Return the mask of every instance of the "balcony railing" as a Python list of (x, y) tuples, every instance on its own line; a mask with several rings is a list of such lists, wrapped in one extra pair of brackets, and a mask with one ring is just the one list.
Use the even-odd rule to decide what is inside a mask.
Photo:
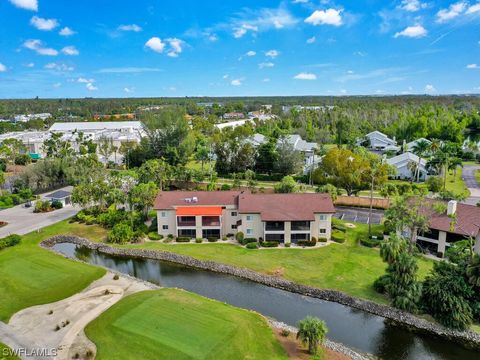
[(195, 217), (178, 217), (177, 220), (177, 226), (181, 226), (179, 227), (186, 226), (196, 226), (196, 222)]
[(216, 217), (207, 216), (203, 216), (202, 219), (202, 226), (212, 227), (216, 227), (220, 226), (220, 218), (215, 216)]
[(266, 222), (265, 227), (265, 231), (284, 231), (284, 222)]
[(295, 221), (291, 223), (291, 230), (294, 231), (309, 231), (310, 229), (310, 222), (306, 221)]

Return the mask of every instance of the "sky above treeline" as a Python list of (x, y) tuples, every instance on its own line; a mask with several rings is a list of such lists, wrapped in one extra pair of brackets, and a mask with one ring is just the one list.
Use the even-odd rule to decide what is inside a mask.
[(340, 1), (318, 0), (261, 1), (193, 0), (160, 1), (146, 0), (0, 0), (0, 98), (103, 97), (211, 96), (314, 95), (465, 94), (480, 92), (480, 1), (376, 0), (346, 0)]

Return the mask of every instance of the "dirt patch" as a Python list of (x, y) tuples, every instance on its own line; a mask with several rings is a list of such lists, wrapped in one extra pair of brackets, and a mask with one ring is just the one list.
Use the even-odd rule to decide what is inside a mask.
[(356, 225), (352, 223), (345, 223), (345, 226), (349, 228), (356, 228)]
[[(281, 344), (284, 348), (288, 355), (290, 359), (297, 360), (307, 360), (311, 358), (311, 356), (301, 342), (302, 341), (297, 340), (295, 334), (291, 333), (287, 336), (282, 335), (282, 329), (273, 329), (275, 335), (277, 339)], [(322, 346), (323, 356), (323, 360), (350, 360), (350, 357), (327, 348)]]
[(281, 267), (277, 268), (276, 268), (269, 272), (269, 274), (274, 276), (283, 277), (285, 272), (285, 269)]

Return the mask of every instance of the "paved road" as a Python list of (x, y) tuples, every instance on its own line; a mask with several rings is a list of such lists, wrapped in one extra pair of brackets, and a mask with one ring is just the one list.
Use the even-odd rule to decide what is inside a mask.
[(369, 217), (369, 209), (349, 207), (337, 206), (336, 209), (336, 213), (334, 216), (342, 220), (367, 224), (369, 223), (374, 224), (380, 224), (382, 220), (384, 214), (384, 210), (380, 210), (372, 209), (372, 217)]
[(480, 201), (480, 184), (478, 184), (475, 178), (475, 171), (480, 170), (480, 165), (465, 165), (462, 171), (462, 177), (465, 183), (471, 194), (472, 195), (463, 202), (468, 204), (475, 205)]

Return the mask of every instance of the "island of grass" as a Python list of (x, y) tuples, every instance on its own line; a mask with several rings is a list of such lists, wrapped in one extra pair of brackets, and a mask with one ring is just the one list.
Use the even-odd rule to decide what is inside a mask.
[(12, 350), (6, 345), (0, 342), (0, 360), (19, 360), (19, 358), (13, 354)]
[(89, 228), (83, 225), (61, 222), (36, 232), (23, 236), (22, 241), (19, 245), (5, 249), (0, 251), (0, 321), (7, 321), (12, 315), (18, 311), (31, 306), (55, 302), (71, 296), (87, 287), (92, 282), (105, 274), (105, 269), (91, 266), (67, 259), (40, 247), (39, 242), (58, 233), (74, 234), (99, 240), (105, 232), (102, 228)]
[(85, 330), (86, 336), (96, 344), (97, 350), (96, 359), (177, 359), (288, 359), (287, 355), (264, 318), (253, 312), (244, 310), (185, 291), (174, 289), (162, 289), (154, 291), (144, 291), (127, 297), (113, 306), (88, 325)]

